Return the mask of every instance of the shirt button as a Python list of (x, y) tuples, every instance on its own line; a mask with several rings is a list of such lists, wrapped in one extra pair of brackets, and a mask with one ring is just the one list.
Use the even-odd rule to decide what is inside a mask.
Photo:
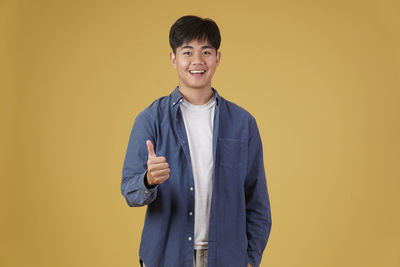
[(192, 216), (194, 214), (191, 212), (189, 212), (189, 216)]
[(179, 102), (182, 102), (184, 100), (180, 99)]
[(190, 187), (190, 191), (193, 191), (195, 189), (192, 187)]
[(192, 237), (188, 237), (188, 240), (191, 241), (192, 239)]
[(145, 193), (148, 194), (150, 192), (147, 190), (145, 190)]

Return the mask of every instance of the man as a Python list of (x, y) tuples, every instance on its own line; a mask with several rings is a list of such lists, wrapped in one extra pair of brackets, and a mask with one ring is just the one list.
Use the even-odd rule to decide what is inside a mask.
[(271, 227), (271, 215), (263, 162), (262, 144), (255, 119), (244, 109), (226, 100), (210, 85), (221, 57), (219, 49), (221, 39), (218, 27), (214, 21), (193, 16), (184, 16), (177, 20), (170, 30), (171, 62), (178, 74), (179, 84), (169, 96), (159, 98), (137, 116), (130, 137), (124, 164), (121, 191), (129, 206), (140, 206), (147, 205), (147, 209), (139, 253), (141, 264), (147, 267), (234, 267), (259, 266), (263, 251), (267, 243)]

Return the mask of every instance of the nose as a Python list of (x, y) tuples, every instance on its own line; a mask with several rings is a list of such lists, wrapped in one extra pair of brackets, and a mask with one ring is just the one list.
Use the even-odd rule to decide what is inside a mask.
[(202, 57), (201, 53), (194, 53), (193, 58), (193, 64), (200, 65), (204, 63), (203, 57)]

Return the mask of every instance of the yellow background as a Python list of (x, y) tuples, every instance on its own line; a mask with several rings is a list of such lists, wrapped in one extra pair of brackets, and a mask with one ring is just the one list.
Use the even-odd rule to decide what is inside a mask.
[(1, 166), (0, 205), (0, 266), (10, 267), (85, 266), (137, 266), (139, 241), (143, 223), (145, 208), (129, 208), (120, 193), (121, 170), (131, 128), (136, 115), (156, 98), (169, 94), (177, 84), (177, 76), (169, 61), (168, 29), (179, 16), (190, 14), (213, 18), (218, 24), (222, 33), (221, 62), (212, 84), (221, 95), (249, 110), (257, 119), (262, 136), (273, 220), (272, 232), (260, 266), (268, 267), (354, 267), (400, 267), (400, 122), (400, 2), (392, 0), (282, 1), (33, 1), (0, 1)]

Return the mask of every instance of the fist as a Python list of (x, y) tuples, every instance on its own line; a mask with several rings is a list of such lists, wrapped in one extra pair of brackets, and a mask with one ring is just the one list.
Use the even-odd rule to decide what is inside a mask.
[(170, 171), (168, 162), (167, 162), (165, 157), (162, 156), (158, 157), (157, 156), (154, 151), (154, 147), (151, 141), (147, 139), (146, 143), (148, 151), (147, 172), (147, 181), (149, 185), (154, 185), (163, 183), (166, 180), (170, 177)]

